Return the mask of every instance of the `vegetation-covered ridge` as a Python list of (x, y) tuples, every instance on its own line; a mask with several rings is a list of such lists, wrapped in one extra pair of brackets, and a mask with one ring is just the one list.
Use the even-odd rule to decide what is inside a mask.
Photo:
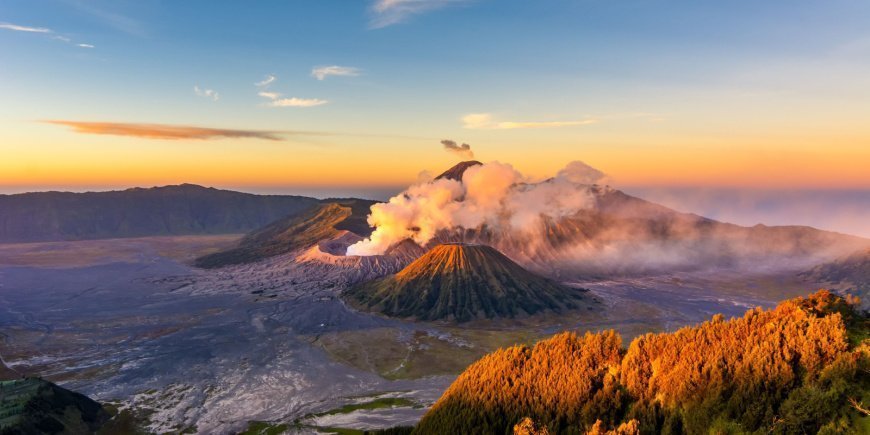
[(622, 349), (620, 336), (612, 330), (580, 336), (565, 332), (531, 346), (516, 346), (496, 351), (473, 364), (452, 384), (416, 427), (415, 434), (465, 433), (578, 433), (612, 434), (665, 433), (868, 433), (870, 423), (865, 404), (870, 403), (870, 345), (867, 314), (856, 311), (853, 303), (822, 289), (809, 297), (785, 301), (773, 310), (751, 309), (743, 317), (726, 320), (718, 314), (712, 320), (671, 333), (648, 334), (635, 338), (626, 349)]
[(532, 314), (546, 310), (557, 311), (593, 305), (593, 299), (580, 289), (568, 288), (548, 279), (529, 272), (492, 247), (481, 245), (455, 244), (445, 244), (436, 246), (396, 274), (358, 285), (345, 292), (345, 297), (354, 305), (396, 317), (411, 317), (423, 320), (452, 320), (461, 322), (477, 318), (512, 317), (525, 314)]

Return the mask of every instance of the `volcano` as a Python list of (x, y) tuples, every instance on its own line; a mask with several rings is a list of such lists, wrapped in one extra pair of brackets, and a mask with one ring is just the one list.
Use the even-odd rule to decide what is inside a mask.
[(585, 290), (566, 287), (526, 270), (494, 248), (484, 245), (452, 243), (436, 246), (396, 274), (354, 286), (344, 293), (345, 299), (358, 308), (377, 311), (389, 316), (425, 320), (447, 320), (463, 322), (479, 318), (514, 317), (520, 315), (529, 315), (544, 311), (559, 311), (593, 306), (596, 302)]
[(291, 214), (245, 236), (236, 247), (197, 258), (195, 266), (205, 268), (215, 268), (238, 264), (250, 263), (312, 246), (341, 236), (346, 232), (353, 233), (357, 238), (368, 235), (371, 231), (364, 219), (373, 201), (351, 199), (349, 200), (322, 203), (301, 214)]

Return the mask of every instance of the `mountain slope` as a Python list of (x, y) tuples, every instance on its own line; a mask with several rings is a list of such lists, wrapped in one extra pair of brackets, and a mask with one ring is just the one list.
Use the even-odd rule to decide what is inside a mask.
[(148, 188), (136, 188), (120, 191), (79, 193), (63, 192), (45, 192), (8, 195), (0, 195), (0, 243), (51, 241), (172, 235), (243, 233), (260, 227), (288, 215), (298, 213), (318, 204), (318, 199), (295, 196), (257, 195), (184, 184), (183, 185)]
[(366, 236), (370, 230), (364, 221), (365, 214), (373, 202), (364, 200), (343, 200), (343, 202), (331, 202), (321, 204), (297, 215), (291, 215), (278, 220), (245, 236), (236, 247), (220, 252), (198, 258), (194, 264), (199, 267), (208, 268), (221, 267), (236, 264), (249, 263), (313, 246), (323, 241), (333, 239), (341, 235), (342, 231), (361, 232), (360, 236)]
[(517, 346), (499, 350), (480, 359), (460, 375), (417, 425), (414, 434), (466, 433), (471, 434), (505, 433), (526, 418), (554, 433), (592, 433), (622, 426), (634, 433), (861, 433), (870, 421), (850, 405), (850, 399), (865, 400), (870, 394), (870, 349), (859, 341), (869, 333), (867, 318), (826, 290), (811, 296), (784, 302), (772, 310), (751, 309), (742, 317), (725, 321), (720, 315), (705, 323), (673, 332), (639, 336), (624, 350), (619, 335), (613, 330), (581, 336), (565, 332), (531, 346)]
[(345, 292), (344, 296), (351, 304), (366, 309), (375, 310), (394, 317), (412, 317), (422, 320), (453, 320), (461, 322), (477, 318), (512, 317), (524, 314), (532, 314), (545, 310), (556, 311), (592, 305), (592, 298), (584, 295), (582, 290), (568, 288), (527, 271), (493, 248), (481, 245), (445, 244), (435, 247), (396, 274), (355, 286)]

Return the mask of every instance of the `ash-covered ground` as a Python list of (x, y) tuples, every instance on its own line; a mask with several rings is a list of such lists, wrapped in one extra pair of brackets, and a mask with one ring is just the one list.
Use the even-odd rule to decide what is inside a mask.
[(488, 351), (516, 343), (528, 343), (562, 329), (592, 330), (614, 328), (628, 338), (644, 332), (667, 330), (708, 318), (712, 314), (741, 315), (748, 307), (773, 305), (776, 301), (813, 290), (813, 284), (798, 282), (791, 273), (750, 277), (729, 273), (688, 274), (576, 283), (593, 291), (603, 303), (600, 312), (580, 312), (501, 321), (477, 321), (460, 325), (419, 323), (387, 319), (349, 309), (337, 296), (353, 278), (345, 270), (320, 262), (297, 261), (294, 254), (251, 265), (215, 270), (194, 269), (186, 264), (190, 258), (235, 239), (186, 237), (0, 246), (0, 354), (7, 365), (22, 374), (41, 376), (101, 401), (116, 402), (145, 420), (153, 432), (194, 428), (203, 433), (228, 433), (244, 429), (252, 421), (287, 423), (292, 431), (316, 432), (318, 427), (375, 428), (414, 424), (463, 368)]

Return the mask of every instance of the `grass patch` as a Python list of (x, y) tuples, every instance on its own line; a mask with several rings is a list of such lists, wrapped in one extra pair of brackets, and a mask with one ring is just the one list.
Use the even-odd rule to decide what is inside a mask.
[(259, 421), (250, 421), (247, 429), (239, 435), (278, 435), (286, 432), (289, 428), (289, 424), (275, 424)]
[(313, 414), (314, 417), (318, 417), (330, 415), (347, 414), (359, 410), (369, 410), (399, 407), (414, 407), (419, 406), (414, 402), (405, 398), (379, 398), (372, 401), (345, 405), (339, 408), (316, 414)]

